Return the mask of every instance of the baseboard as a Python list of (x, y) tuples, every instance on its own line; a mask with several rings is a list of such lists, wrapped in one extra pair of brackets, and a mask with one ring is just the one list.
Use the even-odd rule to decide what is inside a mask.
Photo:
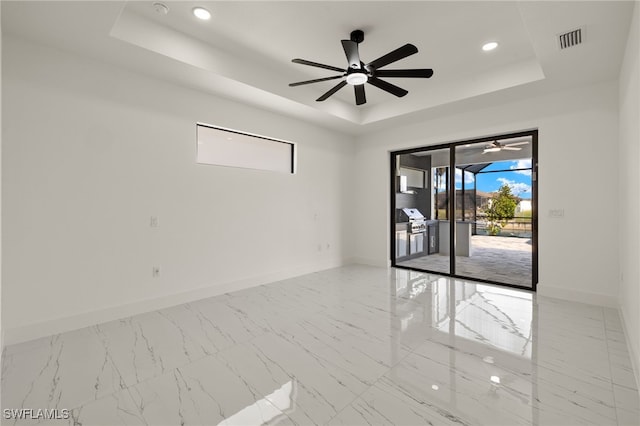
[(563, 288), (539, 283), (537, 287), (537, 294), (540, 296), (550, 297), (588, 304), (615, 308), (619, 308), (619, 306), (617, 298), (612, 296), (588, 292), (577, 289)]
[(82, 328), (139, 314), (195, 301), (265, 284), (324, 270), (343, 266), (349, 263), (346, 259), (335, 259), (326, 261), (318, 262), (257, 276), (247, 277), (236, 281), (217, 283), (192, 290), (151, 299), (142, 300), (131, 303), (54, 319), (48, 321), (35, 323), (3, 330), (5, 334), (4, 344), (11, 345)]
[(631, 344), (632, 340), (629, 334), (627, 323), (628, 315), (626, 314), (624, 309), (620, 306), (619, 310), (621, 314), (621, 318), (622, 326), (631, 360), (635, 378), (636, 380), (636, 384), (640, 384), (640, 354), (636, 348), (636, 347)]
[(365, 258), (358, 257), (354, 257), (350, 259), (350, 263), (370, 266), (386, 268), (390, 267), (390, 260), (385, 260)]

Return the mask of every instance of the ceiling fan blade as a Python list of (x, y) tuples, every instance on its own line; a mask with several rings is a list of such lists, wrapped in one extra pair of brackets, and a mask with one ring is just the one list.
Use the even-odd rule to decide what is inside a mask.
[(410, 78), (430, 78), (433, 74), (433, 69), (404, 69), (402, 70), (377, 70), (374, 74), (378, 77), (387, 77)]
[(347, 72), (345, 71), (347, 70), (336, 67), (305, 60), (296, 58), (291, 61), (294, 63), (301, 64), (311, 66), (342, 72)]
[(348, 40), (341, 40), (344, 51), (346, 56), (349, 63), (349, 68), (360, 69), (361, 65), (358, 49), (358, 43), (354, 41)]
[(401, 97), (405, 96), (408, 92), (408, 91), (385, 81), (381, 80), (376, 77), (370, 77), (367, 82), (375, 86), (396, 96)]
[(418, 52), (418, 50), (415, 45), (409, 44), (405, 44), (405, 45), (375, 60), (367, 64), (366, 67), (369, 69), (376, 69), (380, 68), (414, 54)]
[(521, 142), (517, 142), (513, 143), (505, 144), (505, 146), (516, 146), (529, 144), (529, 142), (527, 141), (523, 141)]
[(344, 77), (341, 75), (337, 75), (339, 76), (335, 76), (329, 77), (316, 79), (298, 82), (294, 83), (290, 83), (289, 86), (292, 87), (308, 84), (325, 81), (341, 78)]
[(356, 105), (361, 105), (366, 103), (366, 98), (365, 93), (364, 84), (359, 84), (361, 85), (354, 85), (355, 96), (356, 100)]
[(339, 83), (316, 100), (320, 102), (325, 100), (335, 93), (347, 84), (346, 81), (342, 81)]
[(505, 150), (518, 151), (522, 149), (523, 148), (517, 147), (504, 146), (500, 148), (503, 150)]

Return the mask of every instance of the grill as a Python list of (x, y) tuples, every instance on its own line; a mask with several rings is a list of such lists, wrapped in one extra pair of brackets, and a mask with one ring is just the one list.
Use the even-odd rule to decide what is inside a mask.
[(400, 222), (409, 222), (408, 232), (413, 233), (422, 233), (426, 231), (426, 221), (424, 215), (421, 214), (420, 211), (414, 208), (404, 208), (399, 211), (400, 218)]

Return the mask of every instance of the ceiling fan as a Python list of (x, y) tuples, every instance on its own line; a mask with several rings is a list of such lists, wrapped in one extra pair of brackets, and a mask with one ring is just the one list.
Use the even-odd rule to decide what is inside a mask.
[(356, 104), (361, 105), (366, 103), (364, 83), (368, 83), (380, 89), (399, 97), (405, 96), (409, 91), (380, 79), (380, 77), (405, 78), (430, 78), (433, 74), (433, 69), (417, 69), (385, 70), (379, 69), (418, 52), (417, 48), (411, 44), (406, 44), (369, 63), (365, 64), (359, 59), (358, 44), (364, 40), (364, 33), (360, 30), (356, 30), (350, 33), (350, 40), (341, 40), (342, 44), (349, 66), (345, 69), (302, 59), (292, 59), (293, 63), (311, 66), (340, 72), (340, 75), (298, 82), (289, 84), (292, 87), (331, 80), (342, 79), (339, 83), (321, 96), (316, 101), (324, 101), (346, 85), (354, 85)]
[(503, 144), (496, 140), (491, 143), (486, 145), (482, 153), (483, 154), (505, 150), (517, 151), (523, 149), (518, 146), (527, 144), (530, 142), (526, 141), (516, 142), (508, 144)]

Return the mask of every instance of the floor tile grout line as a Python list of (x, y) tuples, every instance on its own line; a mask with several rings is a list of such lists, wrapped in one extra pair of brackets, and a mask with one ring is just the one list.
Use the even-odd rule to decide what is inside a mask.
[(407, 354), (400, 358), (396, 363), (389, 367), (388, 367), (386, 371), (382, 374), (370, 385), (365, 389), (357, 395), (350, 401), (341, 409), (337, 411), (335, 415), (330, 418), (326, 423), (329, 423), (343, 412), (347, 408), (350, 406), (365, 393), (370, 390), (383, 378), (390, 372), (394, 369), (393, 368), (402, 362), (414, 352), (407, 350)]
[[(266, 335), (271, 334), (280, 338), (284, 338), (275, 330), (265, 330), (267, 331), (259, 336), (255, 336), (242, 343), (238, 343), (238, 345), (243, 344), (247, 344), (252, 342)], [(336, 412), (336, 416), (340, 412), (347, 407), (361, 395), (373, 386), (373, 384), (366, 388), (358, 395), (341, 409)], [(287, 376), (299, 380), (295, 375), (287, 370), (282, 368), (278, 363), (276, 363)], [(346, 372), (349, 373), (348, 371), (336, 364), (330, 361), (324, 360), (333, 366), (333, 367)], [(295, 422), (287, 413), (283, 412), (284, 415), (294, 423)], [(309, 348), (303, 348), (301, 344), (295, 343), (302, 350), (306, 350)], [(330, 422), (335, 416), (334, 414), (327, 422)]]

